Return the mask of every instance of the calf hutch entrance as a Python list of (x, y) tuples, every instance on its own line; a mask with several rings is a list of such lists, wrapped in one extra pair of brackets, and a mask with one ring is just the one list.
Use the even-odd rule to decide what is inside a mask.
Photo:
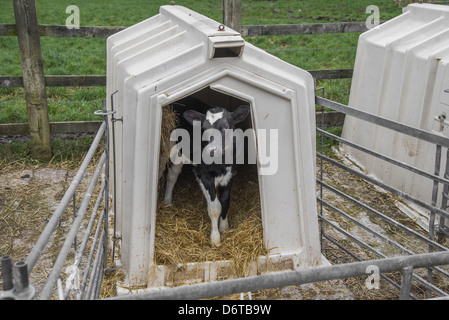
[[(163, 286), (172, 283), (176, 278), (166, 265), (160, 265), (156, 258), (158, 246), (168, 238), (163, 235), (156, 235), (161, 219), (173, 219), (173, 232), (180, 231), (176, 218), (189, 214), (192, 205), (201, 210), (196, 228), (190, 231), (192, 242), (194, 233), (210, 224), (201, 192), (188, 194), (181, 200), (175, 198), (184, 191), (200, 190), (195, 180), (189, 178), (190, 170), (186, 166), (180, 179), (188, 179), (175, 186), (172, 208), (164, 208), (158, 195), (160, 164), (165, 162), (161, 153), (161, 141), (168, 140), (164, 133), (165, 112), (188, 96), (209, 105), (224, 107), (232, 111), (242, 103), (250, 106), (250, 116), (241, 125), (243, 129), (252, 128), (255, 144), (248, 143), (248, 152), (254, 151), (257, 156), (257, 163), (238, 172), (233, 186), (235, 197), (231, 193), (230, 231), (240, 228), (246, 218), (235, 218), (234, 208), (239, 208), (260, 198), (260, 204), (255, 204), (261, 221), (262, 243), (269, 259), (261, 258), (246, 271), (248, 275), (276, 269), (300, 269), (320, 265), (322, 261), (319, 241), (315, 186), (315, 115), (314, 82), (310, 74), (275, 57), (245, 42), (238, 33), (206, 17), (180, 6), (161, 6), (159, 14), (109, 37), (107, 43), (107, 93), (110, 98), (106, 109), (115, 111), (115, 136), (116, 208), (117, 230), (121, 238), (120, 248), (121, 262), (127, 277), (125, 282), (129, 285)], [(175, 267), (184, 271), (182, 282), (219, 280), (233, 275), (222, 274), (228, 262), (186, 261), (195, 263)], [(206, 242), (202, 251), (218, 250)], [(260, 132), (266, 133), (266, 141), (259, 137)], [(244, 195), (251, 187), (255, 192)], [(222, 235), (223, 247), (227, 239)]]

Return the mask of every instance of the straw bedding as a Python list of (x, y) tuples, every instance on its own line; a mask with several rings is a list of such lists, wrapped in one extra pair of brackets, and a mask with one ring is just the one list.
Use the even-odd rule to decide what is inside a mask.
[(217, 248), (211, 245), (209, 237), (211, 228), (210, 221), (206, 209), (206, 203), (190, 169), (186, 166), (179, 178), (173, 194), (173, 206), (164, 206), (162, 199), (162, 192), (159, 198), (156, 219), (155, 252), (155, 262), (159, 265), (184, 265), (190, 262), (198, 262), (231, 260), (231, 276), (244, 276), (249, 270), (251, 262), (256, 261), (260, 255), (265, 255), (269, 252), (264, 248), (258, 182), (255, 168), (246, 168), (237, 175), (231, 194), (231, 203), (229, 211), (229, 219), (230, 228), (221, 235), (221, 246)]

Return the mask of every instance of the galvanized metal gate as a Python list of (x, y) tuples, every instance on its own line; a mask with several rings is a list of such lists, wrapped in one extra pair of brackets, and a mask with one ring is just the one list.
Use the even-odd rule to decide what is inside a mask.
[[(94, 154), (99, 151), (102, 139), (106, 140), (106, 147), (108, 136), (108, 121), (104, 121), (100, 127), (80, 167), (63, 197), (25, 261), (20, 261), (12, 264), (12, 257), (3, 255), (1, 259), (2, 265), (3, 291), (0, 291), (0, 299), (36, 299), (45, 300), (54, 298), (65, 299), (97, 299), (107, 259), (109, 233), (108, 228), (109, 198), (109, 190), (108, 163), (109, 152), (107, 148), (103, 151), (94, 171), (87, 189), (83, 195), (76, 194), (78, 187), (92, 161)], [(42, 255), (60, 222), (63, 214), (70, 210), (70, 204), (72, 204), (73, 212), (73, 221), (56, 258), (44, 286), (39, 291), (30, 283), (28, 278), (39, 259)], [(80, 234), (82, 222), (86, 222)], [(65, 284), (63, 287), (61, 278), (65, 278)], [(77, 202), (81, 200), (78, 209)]]
[[(321, 142), (327, 137), (377, 158), (380, 162), (385, 161), (427, 178), (433, 181), (433, 189), (428, 191), (432, 194), (432, 203), (428, 204), (412, 196), (392, 187), (369, 175), (354, 166), (350, 166), (323, 154), (322, 150), (317, 153), (321, 168), (318, 176), (317, 183), (320, 189), (318, 200), (320, 207), (319, 218), (322, 222), (322, 237), (357, 260), (363, 260), (340, 240), (336, 240), (327, 230), (333, 229), (349, 239), (358, 246), (371, 253), (377, 258), (387, 258), (392, 255), (415, 255), (422, 251), (447, 253), (447, 242), (448, 230), (444, 220), (449, 216), (447, 203), (449, 180), (449, 167), (447, 162), (449, 154), (449, 138), (408, 126), (331, 101), (317, 96), (315, 102), (323, 107), (342, 112), (349, 116), (355, 117), (384, 127), (396, 132), (399, 132), (435, 145), (435, 169), (432, 174), (387, 156), (383, 155), (323, 130), (324, 122), (321, 128), (317, 128), (317, 133), (321, 135)], [(429, 218), (427, 235), (401, 223), (386, 213), (380, 212), (362, 201), (338, 188), (327, 183), (323, 177), (323, 163), (327, 163), (378, 188), (420, 208), (425, 211), (429, 212)], [(398, 242), (367, 225), (362, 221), (336, 207), (334, 203), (330, 203), (323, 195), (324, 190), (362, 209), (380, 222), (388, 224), (414, 241), (411, 247)], [(445, 268), (440, 268), (430, 265), (425, 276), (423, 272), (413, 274), (413, 269), (404, 270), (408, 278), (407, 287), (413, 281), (427, 288), (427, 297), (448, 296), (447, 284), (449, 279), (449, 270)], [(379, 249), (360, 238), (349, 233), (337, 223), (323, 216), (324, 208), (333, 212), (368, 233), (374, 239), (381, 241), (386, 245)], [(434, 280), (436, 276), (443, 279), (445, 291), (434, 284)], [(382, 275), (391, 285), (401, 289), (401, 285), (386, 276)], [(436, 207), (437, 199), (439, 192), (443, 200), (440, 207)], [(447, 163), (443, 176), (441, 176), (440, 163)], [(442, 159), (442, 148), (446, 149), (446, 159)], [(418, 299), (412, 293), (411, 298)]]

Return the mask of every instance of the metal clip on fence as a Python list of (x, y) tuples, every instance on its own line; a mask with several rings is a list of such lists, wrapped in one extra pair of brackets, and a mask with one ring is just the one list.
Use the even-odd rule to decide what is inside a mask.
[(30, 300), (34, 299), (35, 295), (35, 288), (31, 285), (29, 283), (27, 263), (23, 261), (16, 262), (13, 267), (11, 263), (11, 258), (9, 255), (1, 256), (1, 270), (3, 281), (3, 291), (0, 291), (0, 300)]
[(103, 116), (112, 115), (116, 113), (116, 111), (108, 111), (98, 110), (94, 112), (94, 115), (101, 116)]

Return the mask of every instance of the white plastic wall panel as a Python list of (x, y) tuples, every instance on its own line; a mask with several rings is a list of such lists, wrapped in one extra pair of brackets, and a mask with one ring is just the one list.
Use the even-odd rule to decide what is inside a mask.
[[(448, 107), (440, 105), (435, 95), (440, 95), (444, 70), (447, 66), (446, 62), (449, 57), (449, 7), (440, 5), (420, 4), (413, 4), (405, 8), (403, 14), (362, 34), (359, 39), (349, 102), (349, 106), (421, 129), (446, 134), (435, 129), (435, 116)], [(435, 146), (393, 131), (348, 116), (344, 123), (343, 137), (375, 151), (427, 171), (433, 173), (435, 161)], [(348, 147), (343, 148), (370, 173), (388, 184), (429, 203), (431, 199), (432, 182), (415, 174)]]
[[(245, 42), (238, 33), (228, 28), (223, 31), (219, 30), (219, 23), (183, 7), (170, 5), (161, 7), (158, 15), (126, 29), (108, 38), (107, 92), (108, 97), (113, 93), (114, 108), (117, 112), (115, 117), (124, 121), (116, 121), (116, 133), (117, 210), (121, 240), (121, 257), (129, 284), (144, 284), (148, 278), (148, 273), (155, 268), (153, 258), (158, 176), (158, 161), (160, 142), (161, 107), (208, 87), (224, 94), (250, 102), (252, 125), (254, 129), (277, 129), (279, 162), (275, 174), (259, 175), (259, 181), (265, 246), (273, 249), (273, 255), (285, 255), (291, 257), (294, 268), (304, 268), (321, 264), (315, 193), (315, 124), (314, 83), (310, 74), (275, 57)], [(238, 50), (238, 55), (234, 57), (213, 58), (214, 48), (220, 48), (228, 46)], [(107, 99), (107, 106), (111, 110), (111, 99)], [(259, 172), (268, 169), (259, 164)]]

